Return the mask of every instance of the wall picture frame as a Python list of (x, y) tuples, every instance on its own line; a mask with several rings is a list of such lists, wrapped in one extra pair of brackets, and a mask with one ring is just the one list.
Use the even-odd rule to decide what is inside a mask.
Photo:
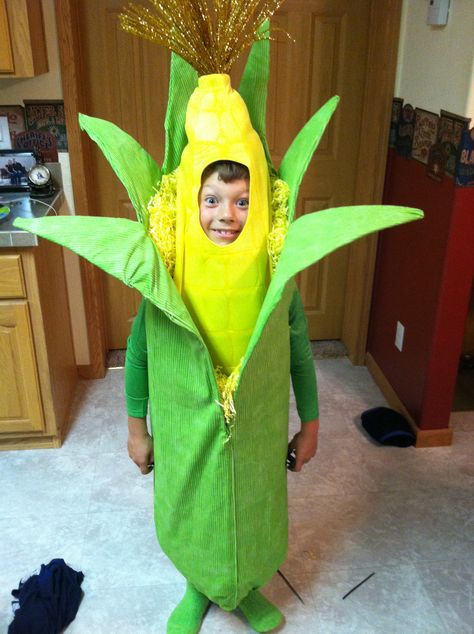
[(409, 159), (411, 155), (415, 124), (415, 110), (412, 105), (405, 102), (401, 109), (397, 132), (396, 147), (397, 153)]
[(391, 121), (390, 125), (389, 142), (389, 147), (396, 147), (397, 140), (398, 134), (398, 127), (402, 109), (403, 107), (403, 99), (395, 97), (392, 101)]
[(12, 146), (10, 134), (8, 124), (8, 119), (6, 115), (0, 115), (0, 150), (9, 150)]
[(3, 191), (28, 191), (29, 188), (27, 176), (28, 172), (36, 162), (35, 155), (31, 152), (24, 152), (13, 150), (0, 150), (0, 193)]
[(430, 148), (437, 143), (439, 115), (435, 113), (417, 107), (415, 110), (415, 127), (411, 155), (415, 159), (427, 165), (429, 161)]
[(50, 132), (56, 138), (58, 151), (68, 151), (67, 136), (64, 108), (64, 102), (61, 100), (24, 100), (26, 129), (29, 131), (43, 131)]
[(456, 168), (456, 185), (463, 187), (474, 187), (474, 127), (469, 130), (466, 128), (462, 134), (459, 147), (459, 156)]
[(446, 157), (445, 171), (454, 178), (456, 171), (456, 165), (459, 158), (459, 152), (462, 138), (465, 131), (468, 130), (471, 119), (466, 117), (449, 112), (441, 109), (438, 130), (437, 142), (443, 147)]
[(8, 120), (8, 124), (12, 146), (13, 149), (15, 146), (15, 139), (18, 134), (25, 131), (26, 128), (25, 123), (25, 118), (24, 107), (20, 105), (0, 105), (0, 116), (7, 116)]

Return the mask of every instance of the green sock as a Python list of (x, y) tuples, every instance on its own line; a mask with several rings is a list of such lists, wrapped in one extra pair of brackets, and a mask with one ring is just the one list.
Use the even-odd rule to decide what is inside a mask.
[(196, 634), (199, 632), (202, 620), (210, 603), (209, 599), (203, 594), (198, 591), (191, 583), (187, 582), (187, 588), (183, 597), (171, 614), (168, 620), (167, 627), (167, 634)]
[(280, 625), (283, 620), (283, 616), (279, 609), (267, 600), (257, 589), (249, 593), (240, 603), (238, 607), (242, 611), (252, 628), (258, 632), (268, 632)]

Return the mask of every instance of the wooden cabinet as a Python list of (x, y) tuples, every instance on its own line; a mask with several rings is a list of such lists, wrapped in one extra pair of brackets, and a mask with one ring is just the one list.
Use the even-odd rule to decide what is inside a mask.
[(71, 406), (77, 381), (77, 374), (73, 348), (62, 249), (57, 244), (41, 241), (37, 247), (0, 250), (0, 449), (11, 449), (60, 446), (67, 430)]
[(0, 77), (32, 77), (48, 71), (47, 53), (42, 13), (41, 0), (0, 0)]
[(6, 7), (6, 0), (0, 0), (0, 73), (14, 73), (15, 71), (14, 66), (12, 44), (7, 12)]
[(17, 301), (15, 302), (0, 302), (0, 378), (1, 382), (0, 411), (0, 433), (39, 431), (44, 430), (44, 419), (42, 410), (34, 350), (27, 301)]

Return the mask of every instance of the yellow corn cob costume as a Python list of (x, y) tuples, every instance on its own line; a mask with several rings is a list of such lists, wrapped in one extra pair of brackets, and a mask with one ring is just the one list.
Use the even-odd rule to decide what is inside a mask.
[[(177, 180), (176, 258), (174, 280), (209, 349), (215, 366), (222, 366), (226, 374), (230, 375), (244, 355), (267, 289), (270, 275), (270, 265), (267, 250), (267, 239), (270, 226), (270, 187), (268, 169), (261, 141), (251, 125), (247, 109), (240, 95), (231, 88), (229, 75), (215, 74), (201, 77), (189, 103), (186, 120), (188, 144), (183, 152)], [(201, 185), (201, 175), (206, 166), (217, 160), (230, 160), (244, 164), (250, 172), (250, 200), (248, 217), (242, 232), (235, 241), (224, 247), (215, 244), (205, 234), (200, 224), (198, 198)]]

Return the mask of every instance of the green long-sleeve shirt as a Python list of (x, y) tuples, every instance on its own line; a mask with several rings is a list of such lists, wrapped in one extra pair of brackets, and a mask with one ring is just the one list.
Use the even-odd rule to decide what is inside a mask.
[[(298, 414), (303, 423), (318, 418), (318, 407), (316, 378), (311, 347), (307, 335), (307, 323), (302, 302), (299, 293), (295, 291), (290, 305), (289, 314), (291, 367), (290, 367), (292, 383), (295, 396)], [(140, 418), (147, 416), (148, 400), (147, 347), (144, 317), (145, 311), (145, 299), (141, 304), (137, 315), (134, 320), (128, 342), (125, 369), (125, 388), (126, 402), (128, 415)]]

